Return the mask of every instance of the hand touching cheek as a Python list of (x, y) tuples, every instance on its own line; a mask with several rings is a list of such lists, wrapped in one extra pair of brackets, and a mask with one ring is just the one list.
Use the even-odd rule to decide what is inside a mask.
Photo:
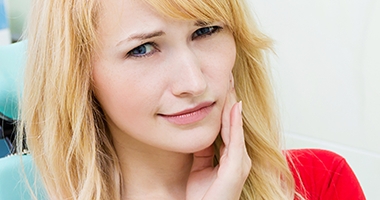
[(242, 102), (236, 102), (234, 91), (232, 89), (227, 97), (223, 112), (221, 134), (223, 143), (220, 149), (220, 158), (219, 165), (215, 167), (212, 166), (214, 156), (213, 147), (211, 146), (201, 151), (194, 153), (194, 160), (187, 186), (186, 200), (197, 200), (201, 199), (206, 200), (213, 199), (226, 200), (239, 199), (241, 194), (242, 189), (251, 167), (251, 160), (247, 153), (245, 145), (242, 123)]

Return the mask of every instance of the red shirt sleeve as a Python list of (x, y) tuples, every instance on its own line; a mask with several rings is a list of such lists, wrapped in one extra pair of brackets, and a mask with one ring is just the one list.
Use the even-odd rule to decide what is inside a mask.
[(344, 158), (337, 154), (329, 151), (316, 149), (302, 149), (300, 150), (288, 150), (287, 155), (288, 161), (296, 183), (296, 189), (306, 200), (364, 200), (366, 199), (359, 183), (354, 173)]

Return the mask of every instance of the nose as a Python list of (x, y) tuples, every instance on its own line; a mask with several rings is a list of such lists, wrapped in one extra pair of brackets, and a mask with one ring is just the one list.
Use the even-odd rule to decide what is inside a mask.
[(205, 75), (203, 71), (202, 61), (190, 48), (186, 47), (178, 50), (174, 53), (172, 65), (173, 75), (171, 84), (171, 88), (173, 95), (178, 96), (200, 96), (205, 92), (207, 87), (207, 83)]

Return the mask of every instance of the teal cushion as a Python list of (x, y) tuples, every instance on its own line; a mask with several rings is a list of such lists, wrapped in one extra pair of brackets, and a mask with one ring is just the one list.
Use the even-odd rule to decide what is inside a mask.
[(31, 187), (36, 195), (38, 200), (42, 200), (47, 199), (44, 190), (36, 172), (32, 159), (31, 155), (23, 155), (21, 163), (21, 156), (14, 155), (6, 157), (0, 159), (0, 200), (29, 200), (33, 199), (30, 193), (27, 181)]
[(4, 46), (0, 46), (0, 114), (4, 115), (4, 116), (14, 120), (17, 119), (18, 109), (18, 98), (21, 94), (22, 87), (23, 81), (23, 71), (25, 63), (26, 42), (22, 41), (14, 44)]

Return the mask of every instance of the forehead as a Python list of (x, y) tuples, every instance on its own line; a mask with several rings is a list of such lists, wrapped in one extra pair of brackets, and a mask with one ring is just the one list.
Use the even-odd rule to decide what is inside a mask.
[[(168, 23), (179, 20), (196, 21), (210, 22), (217, 21), (223, 22), (227, 27), (231, 29), (232, 15), (230, 2), (231, 0), (193, 0), (189, 1), (177, 0), (108, 0), (106, 1), (101, 1), (102, 6), (98, 13), (97, 34), (100, 42), (106, 38), (108, 40), (119, 40), (126, 34), (134, 34), (135, 32), (148, 31), (154, 29), (163, 29)], [(118, 41), (107, 41), (108, 44), (114, 43)]]
[[(99, 12), (99, 24), (102, 26), (106, 26), (110, 28), (112, 25), (120, 23), (133, 23), (131, 22), (145, 23), (150, 22), (145, 18), (159, 18), (164, 17), (158, 13), (153, 7), (146, 3), (142, 0), (108, 0), (102, 4), (102, 8)], [(151, 20), (153, 19), (148, 19)]]
[(159, 27), (163, 24), (165, 20), (165, 16), (156, 11), (153, 7), (146, 3), (142, 0), (109, 0), (102, 2), (102, 9), (99, 10), (98, 17), (97, 31), (101, 42), (102, 38), (112, 39), (118, 39), (115, 37), (120, 37), (126, 33), (132, 34), (137, 31), (143, 31), (146, 29), (151, 29), (152, 26)]
[(154, 13), (162, 17), (163, 16), (176, 19), (191, 20), (198, 20), (207, 22), (216, 21), (220, 21), (229, 26), (234, 18), (234, 13), (238, 10), (233, 0), (108, 0), (102, 2), (103, 6), (103, 13), (110, 10), (112, 16), (118, 16), (122, 17), (121, 14), (125, 16), (142, 16), (148, 13)]

